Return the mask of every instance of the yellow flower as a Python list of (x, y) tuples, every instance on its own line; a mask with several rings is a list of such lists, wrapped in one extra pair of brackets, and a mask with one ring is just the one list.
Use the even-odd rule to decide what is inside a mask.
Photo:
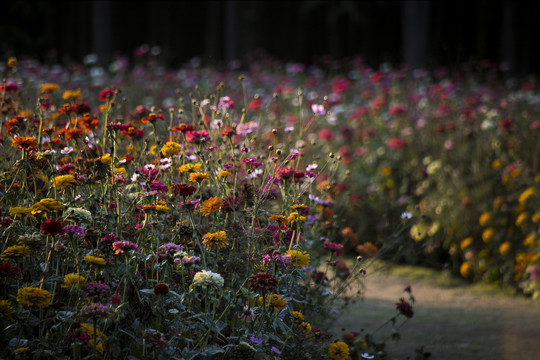
[(304, 204), (296, 204), (298, 205), (293, 205), (289, 207), (292, 209), (296, 209), (294, 210), (301, 209), (309, 207), (308, 206)]
[(26, 352), (30, 350), (30, 348), (28, 347), (20, 347), (13, 350), (13, 354), (18, 354)]
[(31, 250), (29, 246), (25, 246), (15, 245), (9, 247), (4, 250), (0, 256), (0, 259), (5, 260), (7, 260), (19, 257), (30, 257)]
[(294, 212), (290, 214), (287, 219), (288, 222), (301, 221), (305, 221), (306, 219), (307, 218), (298, 214), (300, 213), (296, 212)]
[(502, 165), (502, 161), (499, 159), (497, 159), (493, 161), (491, 165), (494, 170), (496, 170), (500, 169)]
[(470, 262), (466, 261), (460, 267), (460, 273), (462, 277), (467, 278), (471, 276), (472, 272)]
[(178, 143), (174, 142), (168, 142), (162, 147), (161, 152), (162, 152), (164, 156), (169, 157), (173, 156), (178, 155), (181, 149), (180, 145)]
[(159, 212), (169, 212), (169, 209), (167, 205), (156, 205), (156, 211)]
[(203, 243), (206, 249), (209, 250), (218, 250), (228, 245), (228, 239), (225, 231), (218, 231), (220, 232), (212, 233), (208, 233), (203, 236)]
[(205, 173), (196, 172), (194, 173), (190, 173), (189, 180), (190, 181), (199, 183), (205, 180), (209, 180), (211, 178)]
[(119, 167), (121, 168), (115, 168), (114, 171), (115, 174), (120, 174), (124, 176), (127, 176), (127, 172), (124, 167)]
[(518, 199), (519, 203), (522, 204), (526, 202), (529, 198), (535, 194), (535, 189), (534, 187), (530, 187), (521, 193), (521, 194)]
[(39, 213), (43, 211), (48, 212), (53, 212), (58, 211), (63, 209), (63, 206), (61, 202), (51, 198), (46, 198), (41, 200), (37, 203), (31, 206), (31, 210), (32, 214), (34, 214)]
[(9, 211), (10, 216), (13, 216), (15, 219), (17, 216), (22, 218), (23, 217), (28, 216), (33, 217), (32, 212), (33, 211), (29, 208), (21, 207), (11, 207)]
[(111, 153), (107, 153), (99, 158), (99, 160), (103, 163), (110, 165), (112, 162), (112, 158), (110, 154)]
[(86, 323), (82, 323), (80, 326), (81, 331), (89, 337), (88, 345), (93, 349), (95, 343), (95, 351), (100, 354), (103, 354), (104, 347), (104, 343), (108, 341), (108, 337), (100, 331), (92, 326)]
[(386, 167), (381, 170), (381, 175), (385, 177), (387, 177), (391, 175), (391, 168), (387, 167)]
[(272, 306), (276, 312), (278, 312), (282, 310), (287, 306), (288, 302), (280, 296), (276, 294), (273, 294), (269, 296), (267, 294), (266, 299), (266, 305), (268, 306)]
[(66, 100), (74, 100), (82, 98), (82, 95), (80, 90), (66, 90), (63, 94), (63, 99)]
[(85, 255), (83, 259), (86, 262), (98, 265), (105, 265), (106, 262), (104, 258), (99, 256)]
[(465, 250), (466, 249), (471, 245), (473, 241), (473, 237), (467, 237), (461, 241), (460, 246), (461, 250)]
[(486, 225), (490, 220), (491, 222), (492, 216), (490, 212), (485, 212), (481, 214), (479, 218), (479, 224), (482, 226)]
[(505, 255), (509, 251), (511, 247), (511, 243), (508, 241), (504, 241), (499, 247), (499, 251), (501, 255)]
[(420, 222), (411, 226), (411, 228), (409, 232), (411, 236), (415, 241), (419, 241), (425, 238), (426, 234), (427, 236), (428, 229), (426, 224), (422, 222)]
[(533, 214), (531, 218), (532, 222), (536, 223), (536, 222), (540, 221), (540, 211)]
[(516, 220), (515, 224), (516, 226), (520, 226), (523, 222), (527, 220), (528, 216), (528, 214), (524, 212), (520, 214)]
[(269, 221), (274, 221), (281, 222), (283, 224), (287, 224), (287, 218), (285, 216), (272, 214), (269, 218)]
[(35, 306), (33, 305), (45, 307), (50, 303), (51, 299), (51, 294), (46, 290), (41, 289), (36, 287), (25, 287), (18, 289), (17, 301), (24, 304), (31, 306)]
[(294, 266), (305, 267), (309, 266), (310, 259), (310, 255), (306, 252), (305, 252), (298, 250), (289, 250), (285, 253), (291, 257), (291, 262)]
[(17, 59), (14, 57), (10, 57), (7, 62), (8, 67), (15, 67), (17, 64)]
[(86, 278), (77, 274), (73, 273), (71, 273), (64, 276), (64, 282), (62, 286), (63, 288), (67, 288), (80, 287), (86, 283)]
[(304, 322), (301, 322), (300, 326), (303, 330), (304, 332), (309, 334), (311, 332), (312, 328), (309, 322), (308, 322), (302, 321)]
[(0, 316), (7, 318), (9, 320), (13, 319), (12, 318), (12, 314), (14, 310), (14, 309), (9, 300), (0, 300)]
[(528, 235), (525, 239), (523, 243), (525, 246), (534, 247), (536, 243), (535, 238), (533, 235)]
[(47, 83), (42, 85), (41, 86), (41, 93), (51, 93), (59, 90), (59, 85), (54, 83)]
[(493, 206), (494, 208), (498, 208), (502, 205), (504, 200), (503, 199), (501, 196), (499, 196), (495, 198), (493, 202)]
[(304, 316), (301, 312), (295, 311), (291, 311), (290, 313), (294, 318), (302, 321), (304, 320)]
[(338, 360), (346, 360), (349, 356), (349, 349), (348, 345), (344, 342), (339, 341), (335, 341), (329, 345), (328, 352), (331, 359)]
[(182, 165), (178, 169), (179, 171), (184, 173), (185, 172), (191, 172), (199, 170), (202, 166), (200, 163), (196, 163), (194, 164), (190, 163)]
[(76, 185), (77, 181), (73, 175), (58, 175), (60, 176), (56, 176), (52, 182), (52, 185), (58, 190), (62, 190), (66, 188), (71, 186)]
[(223, 170), (219, 172), (218, 175), (219, 178), (226, 178), (231, 177), (232, 174), (229, 171)]
[(493, 238), (495, 234), (495, 230), (492, 228), (488, 228), (484, 230), (482, 234), (482, 240), (486, 243), (487, 243)]
[(204, 214), (204, 216), (208, 216), (212, 213), (220, 210), (223, 204), (222, 200), (216, 197), (212, 197), (204, 201), (200, 208), (200, 212)]

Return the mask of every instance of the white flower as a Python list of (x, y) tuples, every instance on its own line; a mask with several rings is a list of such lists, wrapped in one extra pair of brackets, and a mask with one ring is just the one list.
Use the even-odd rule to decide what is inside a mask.
[(197, 286), (203, 286), (205, 287), (210, 286), (219, 287), (223, 287), (224, 283), (224, 280), (222, 276), (218, 274), (208, 270), (203, 270), (198, 272), (194, 275), (193, 284)]
[(92, 223), (92, 216), (91, 212), (85, 209), (80, 208), (76, 208), (70, 207), (65, 212), (66, 217), (74, 220), (78, 222), (81, 222)]

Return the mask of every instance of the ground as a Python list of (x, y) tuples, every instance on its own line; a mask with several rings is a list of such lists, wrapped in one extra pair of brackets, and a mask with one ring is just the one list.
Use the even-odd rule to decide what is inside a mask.
[[(440, 360), (470, 359), (479, 360), (536, 360), (540, 358), (540, 300), (534, 300), (521, 296), (517, 296), (485, 284), (470, 284), (440, 272), (408, 266), (379, 266), (372, 267), (366, 276), (364, 297), (345, 309), (335, 325), (335, 330), (358, 331), (363, 328), (370, 333), (395, 314), (395, 304), (398, 299), (405, 296), (404, 287), (411, 286), (415, 300), (414, 307), (415, 315), (398, 330), (402, 338), (397, 342), (390, 339), (387, 343), (388, 360), (414, 358), (414, 349), (424, 346), (424, 351), (432, 354), (429, 359)], [(390, 334), (391, 326), (385, 326), (375, 333), (380, 337)]]

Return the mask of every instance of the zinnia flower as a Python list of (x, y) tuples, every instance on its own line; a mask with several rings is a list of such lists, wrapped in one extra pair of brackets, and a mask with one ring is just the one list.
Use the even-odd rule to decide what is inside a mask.
[(199, 170), (202, 166), (202, 164), (198, 163), (188, 163), (179, 167), (178, 170), (183, 173), (187, 172), (191, 172)]
[(41, 93), (51, 93), (59, 90), (59, 85), (55, 83), (47, 83), (42, 85), (41, 86)]
[(30, 257), (31, 250), (29, 246), (25, 246), (15, 245), (9, 247), (4, 250), (0, 256), (0, 259), (5, 260), (7, 260), (19, 257)]
[(94, 303), (85, 306), (80, 310), (79, 315), (80, 317), (85, 318), (106, 318), (108, 317), (110, 312), (109, 311), (108, 307), (100, 303)]
[(291, 257), (291, 264), (295, 266), (304, 267), (305, 267), (309, 266), (310, 256), (307, 252), (302, 251), (298, 250), (289, 250), (285, 253)]
[(338, 360), (346, 360), (349, 356), (349, 348), (347, 344), (343, 342), (339, 341), (332, 342), (329, 346), (328, 352), (331, 359)]
[(60, 233), (62, 231), (63, 227), (61, 220), (55, 219), (47, 219), (41, 226), (40, 231), (45, 235), (52, 235)]
[(190, 196), (198, 190), (195, 186), (191, 186), (186, 184), (176, 184), (171, 186), (172, 193), (176, 196), (180, 196), (185, 197)]
[(161, 152), (162, 152), (164, 156), (169, 157), (173, 156), (178, 155), (181, 149), (180, 145), (178, 143), (174, 142), (168, 142), (162, 147)]
[(153, 292), (157, 295), (167, 295), (169, 291), (169, 287), (164, 283), (160, 283), (154, 286)]
[(28, 216), (33, 217), (31, 208), (21, 207), (11, 207), (9, 211), (10, 216), (15, 217), (13, 218), (19, 217), (23, 217)]
[(86, 284), (86, 278), (80, 275), (74, 273), (70, 273), (70, 274), (65, 275), (64, 280), (62, 287), (64, 288), (68, 288), (81, 287)]
[(207, 200), (205, 200), (201, 206), (200, 211), (206, 216), (210, 215), (212, 213), (217, 211), (221, 209), (223, 202), (222, 200), (216, 197), (212, 197)]
[(105, 265), (106, 262), (104, 258), (99, 256), (87, 255), (85, 255), (83, 259), (85, 261), (92, 264), (99, 265)]
[(66, 188), (77, 184), (77, 182), (74, 176), (72, 175), (59, 175), (61, 176), (56, 176), (52, 182), (52, 185), (58, 190), (62, 190)]
[(32, 137), (26, 137), (18, 136), (14, 138), (12, 142), (12, 146), (17, 146), (22, 149), (24, 150), (37, 149), (38, 145), (36, 139)]
[(124, 251), (135, 250), (133, 251), (138, 252), (138, 245), (134, 243), (127, 241), (117, 241), (113, 243), (113, 250), (115, 250), (115, 254), (117, 255), (121, 253), (124, 253)]
[(92, 348), (95, 346), (96, 351), (101, 354), (103, 353), (103, 349), (104, 343), (108, 341), (108, 337), (104, 335), (101, 331), (86, 323), (83, 323), (79, 326), (82, 332), (89, 337), (88, 345)]
[(203, 181), (208, 180), (210, 179), (209, 175), (205, 173), (196, 172), (194, 173), (190, 173), (189, 180), (189, 181), (194, 182), (200, 183)]
[(403, 315), (409, 318), (412, 318), (414, 314), (413, 308), (411, 304), (403, 298), (400, 298), (399, 302), (397, 303), (396, 304), (396, 309)]
[(198, 144), (202, 142), (207, 142), (210, 138), (208, 132), (205, 130), (202, 130), (198, 131), (187, 131), (184, 135), (186, 139), (187, 142), (191, 144)]
[(219, 231), (215, 233), (208, 233), (203, 236), (203, 243), (206, 249), (209, 250), (218, 250), (228, 245), (228, 239), (225, 231)]
[(259, 274), (254, 274), (249, 277), (249, 286), (252, 291), (258, 293), (264, 294), (277, 291), (277, 287), (278, 281), (274, 275), (267, 273), (257, 273)]
[(14, 309), (9, 300), (0, 300), (0, 317), (4, 317), (11, 321), (12, 318), (12, 314)]
[(527, 189), (519, 196), (518, 200), (520, 204), (522, 204), (526, 202), (530, 197), (534, 195), (535, 191), (535, 189), (534, 187), (530, 187)]
[(33, 305), (45, 307), (50, 303), (51, 299), (51, 294), (46, 290), (35, 287), (25, 287), (18, 290), (17, 297), (17, 301), (26, 305), (31, 306), (35, 306)]
[(104, 101), (108, 100), (112, 98), (114, 94), (114, 92), (113, 90), (109, 88), (105, 88), (105, 89), (101, 91), (99, 97), (100, 101)]
[(17, 276), (19, 269), (15, 266), (6, 261), (2, 261), (1, 263), (0, 261), (0, 278), (7, 279), (13, 278)]
[(53, 212), (58, 211), (63, 209), (63, 206), (61, 202), (51, 198), (46, 198), (41, 200), (37, 203), (31, 206), (31, 210), (32, 214), (34, 214), (39, 213), (43, 211), (48, 212)]
[(193, 281), (193, 285), (197, 286), (210, 287), (223, 287), (224, 283), (224, 280), (222, 276), (218, 274), (211, 271), (205, 270), (197, 272), (194, 276)]

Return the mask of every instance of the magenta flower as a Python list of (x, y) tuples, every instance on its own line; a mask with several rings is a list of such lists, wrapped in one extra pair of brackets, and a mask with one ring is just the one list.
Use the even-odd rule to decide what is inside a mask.
[(127, 241), (116, 241), (113, 245), (113, 250), (115, 250), (115, 254), (118, 255), (116, 254), (124, 253), (124, 251), (135, 250), (133, 251), (138, 252), (138, 245), (134, 243)]

